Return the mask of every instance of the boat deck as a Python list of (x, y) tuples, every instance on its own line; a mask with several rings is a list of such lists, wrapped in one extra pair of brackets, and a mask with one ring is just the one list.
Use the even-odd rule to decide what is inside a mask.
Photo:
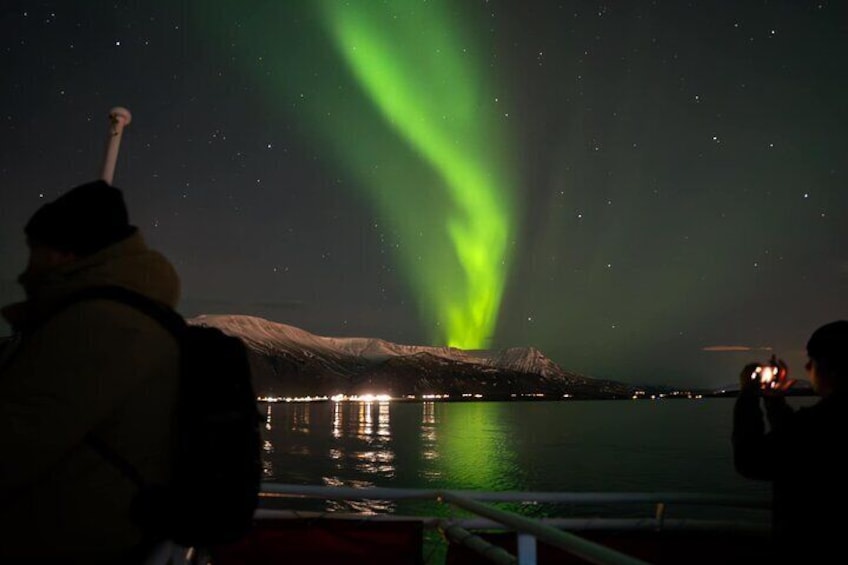
[[(281, 562), (313, 565), (336, 563), (410, 564), (571, 563), (753, 563), (768, 557), (768, 500), (692, 493), (541, 493), (450, 491), (286, 485), (268, 483), (263, 486), (263, 507), (257, 511), (256, 529), (240, 543), (214, 551), (212, 562), (218, 564)], [(450, 511), (426, 516), (402, 516), (395, 514), (326, 512), (285, 509), (311, 499), (319, 505), (328, 501), (403, 500), (427, 501)], [(580, 505), (605, 506), (647, 505), (654, 510), (650, 516), (614, 518), (571, 514), (567, 516), (532, 518), (497, 507), (520, 502), (533, 505), (563, 503), (574, 512)], [(761, 520), (717, 520), (685, 518), (682, 509), (706, 507), (721, 510), (746, 509), (760, 516)]]

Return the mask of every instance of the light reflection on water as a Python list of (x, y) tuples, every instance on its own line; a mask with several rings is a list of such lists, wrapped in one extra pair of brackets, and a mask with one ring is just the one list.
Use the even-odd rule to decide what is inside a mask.
[[(391, 483), (396, 477), (396, 451), (391, 424), (392, 411), (389, 401), (373, 402), (333, 402), (268, 404), (265, 430), (267, 437), (273, 437), (274, 442), (286, 446), (284, 451), (275, 451), (272, 446), (265, 449), (265, 480), (297, 483), (314, 484), (318, 481), (327, 486), (345, 486), (361, 488)], [(385, 512), (392, 511), (395, 506), (392, 501), (326, 501), (326, 511)], [(272, 445), (270, 441), (266, 441), (267, 447)]]
[[(274, 446), (270, 440), (271, 434), (266, 433), (263, 442), (262, 447), (263, 454), (262, 463), (263, 479), (269, 479), (274, 476), (273, 459)], [(270, 432), (272, 429), (272, 408), (270, 404), (267, 407), (265, 426), (266, 432)]]
[[(435, 402), (425, 402), (421, 404), (422, 410), (422, 419), (420, 431), (421, 445), (421, 455), (424, 460), (430, 462), (437, 460), (439, 457), (437, 442), (438, 437), (436, 424), (435, 407)], [(436, 468), (428, 466), (422, 472), (422, 478), (428, 482), (434, 482), (441, 477), (440, 471)]]
[(266, 423), (266, 479), (280, 482), (315, 484), (319, 477), (324, 484), (355, 486), (379, 486), (475, 488), (521, 488), (522, 474), (514, 444), (514, 432), (505, 416), (503, 403), (465, 403), (461, 406), (430, 402), (418, 403), (363, 402), (282, 403), (268, 405)]
[[(264, 438), (264, 479), (284, 483), (337, 486), (546, 491), (680, 491), (751, 495), (767, 494), (769, 486), (740, 478), (733, 469), (729, 439), (733, 400), (716, 399), (699, 401), (489, 402), (448, 403), (430, 402), (341, 402), (283, 403), (268, 405)], [(397, 504), (387, 501), (333, 501), (313, 510), (375, 512), (394, 511)]]
[(332, 433), (333, 437), (337, 439), (341, 437), (342, 433), (342, 416), (341, 403), (334, 402), (333, 405), (333, 426)]

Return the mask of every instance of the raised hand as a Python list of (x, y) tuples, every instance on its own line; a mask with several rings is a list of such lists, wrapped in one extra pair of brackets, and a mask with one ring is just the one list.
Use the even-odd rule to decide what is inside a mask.
[(743, 369), (740, 374), (739, 379), (740, 391), (748, 391), (760, 388), (760, 377), (758, 369), (762, 366), (758, 363), (748, 363)]
[(796, 380), (789, 378), (789, 370), (787, 364), (781, 359), (777, 359), (773, 355), (770, 364), (778, 370), (769, 381), (762, 383), (762, 388), (765, 395), (783, 395), (789, 388), (795, 384)]

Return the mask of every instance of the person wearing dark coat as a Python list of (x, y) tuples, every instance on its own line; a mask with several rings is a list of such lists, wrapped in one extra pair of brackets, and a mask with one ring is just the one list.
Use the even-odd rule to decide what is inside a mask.
[[(772, 519), (775, 555), (780, 562), (816, 563), (829, 561), (831, 555), (844, 555), (848, 504), (848, 451), (845, 447), (848, 436), (848, 321), (836, 321), (817, 328), (807, 343), (808, 360), (806, 367), (813, 391), (822, 398), (812, 406), (794, 410), (787, 404), (783, 393), (795, 382), (788, 379), (788, 368), (780, 361), (771, 376), (772, 368), (765, 366), (766, 379), (762, 379), (763, 366), (756, 364), (746, 365), (740, 376), (740, 393), (735, 405), (732, 437), (735, 468), (745, 477), (771, 481), (773, 486)], [(767, 432), (761, 409), (761, 399), (769, 425)]]
[(171, 472), (174, 419), (179, 371), (179, 351), (176, 339), (153, 319), (127, 305), (107, 299), (86, 300), (59, 307), (71, 295), (89, 287), (119, 285), (174, 308), (179, 297), (179, 279), (172, 265), (161, 254), (148, 248), (137, 228), (130, 225), (121, 191), (98, 180), (73, 189), (39, 209), (25, 226), (30, 261), (20, 278), (27, 300), (4, 307), (2, 313), (16, 334), (4, 347), (0, 359), (0, 563), (131, 563), (142, 559), (148, 541), (133, 522), (130, 510), (137, 486), (88, 441), (93, 436), (132, 464), (148, 483), (167, 483)]

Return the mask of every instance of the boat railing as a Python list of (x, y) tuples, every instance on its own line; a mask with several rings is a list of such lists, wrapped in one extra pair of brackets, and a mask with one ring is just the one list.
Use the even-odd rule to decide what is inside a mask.
[[(439, 516), (406, 516), (376, 513), (307, 512), (261, 508), (256, 513), (257, 519), (317, 517), (347, 519), (353, 517), (366, 520), (421, 520), (426, 526), (438, 528), (445, 536), (474, 550), (496, 563), (517, 563), (521, 565), (535, 565), (537, 540), (566, 551), (590, 563), (605, 564), (634, 564), (642, 561), (573, 533), (582, 530), (688, 530), (733, 531), (751, 533), (766, 533), (769, 524), (735, 520), (670, 519), (665, 516), (670, 505), (722, 507), (768, 510), (770, 501), (759, 497), (670, 492), (639, 493), (625, 492), (534, 492), (512, 491), (491, 492), (459, 490), (421, 489), (296, 485), (267, 482), (262, 485), (262, 498), (269, 499), (358, 500), (409, 500), (432, 501), (458, 508), (477, 516), (473, 518), (458, 518)], [(649, 504), (654, 508), (654, 516), (638, 518), (531, 518), (488, 504), (501, 502), (522, 503), (584, 504), (600, 505)], [(497, 529), (516, 532), (517, 537), (517, 557), (471, 533), (470, 529)]]

